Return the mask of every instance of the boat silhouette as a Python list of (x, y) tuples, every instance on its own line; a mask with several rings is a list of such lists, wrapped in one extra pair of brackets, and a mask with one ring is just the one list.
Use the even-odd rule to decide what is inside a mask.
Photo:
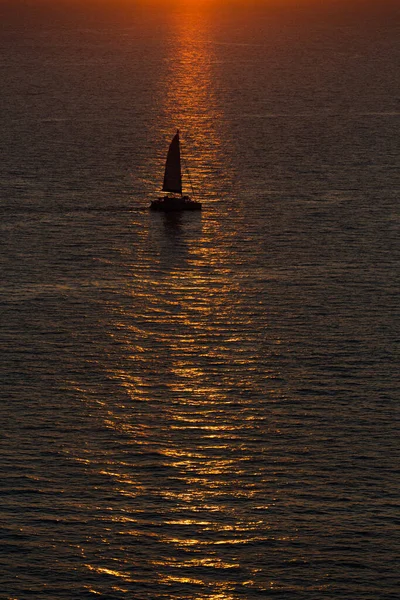
[(149, 209), (154, 210), (167, 212), (189, 210), (201, 210), (202, 204), (198, 201), (188, 195), (184, 195), (182, 189), (181, 149), (180, 144), (179, 130), (178, 129), (170, 144), (167, 155), (162, 191), (167, 192), (167, 194), (152, 201)]

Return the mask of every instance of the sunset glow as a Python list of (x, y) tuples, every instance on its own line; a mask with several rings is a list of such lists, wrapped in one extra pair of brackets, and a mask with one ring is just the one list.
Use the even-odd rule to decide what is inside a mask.
[(361, 9), (359, 10), (380, 9), (384, 10), (391, 8), (395, 11), (399, 9), (397, 0), (325, 0), (321, 3), (321, 0), (0, 0), (0, 7), (17, 7), (34, 8), (47, 7), (56, 9), (58, 7), (70, 8), (71, 10), (83, 7), (100, 10), (106, 8), (128, 8), (160, 6), (168, 7), (198, 7), (213, 6), (228, 9), (236, 7), (250, 8), (257, 7), (298, 10), (309, 8), (317, 11), (332, 10)]
[(0, 589), (5, 599), (224, 600), (351, 598), (366, 600), (398, 598), (398, 470), (394, 459), (398, 454), (398, 303), (400, 153), (398, 64), (400, 0), (0, 0), (2, 92), (0, 96), (1, 294), (1, 494)]
[(396, 0), (185, 0), (0, 0), (0, 18), (6, 28), (8, 22), (21, 25), (35, 27), (45, 23), (50, 19), (53, 23), (62, 22), (76, 26), (89, 20), (100, 19), (110, 23), (120, 23), (128, 26), (133, 19), (173, 13), (181, 14), (200, 11), (219, 14), (231, 18), (235, 17), (247, 20), (269, 19), (280, 20), (287, 23), (294, 23), (302, 21), (349, 22), (379, 21), (385, 23), (400, 23), (400, 3)]

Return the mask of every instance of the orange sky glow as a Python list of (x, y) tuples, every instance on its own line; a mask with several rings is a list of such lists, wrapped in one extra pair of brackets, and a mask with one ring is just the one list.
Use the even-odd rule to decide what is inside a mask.
[(27, 23), (36, 21), (39, 17), (42, 21), (47, 12), (60, 18), (69, 17), (75, 18), (85, 15), (102, 15), (110, 18), (114, 17), (121, 21), (118, 15), (135, 14), (138, 10), (142, 13), (148, 11), (209, 11), (218, 10), (226, 13), (243, 12), (250, 16), (253, 11), (262, 10), (273, 15), (283, 15), (295, 20), (302, 17), (332, 19), (340, 18), (377, 17), (384, 18), (387, 23), (391, 24), (400, 22), (400, 0), (0, 0), (0, 20), (6, 23), (8, 17)]
[(326, 7), (331, 7), (341, 9), (351, 6), (365, 9), (382, 6), (397, 8), (400, 4), (398, 0), (0, 0), (0, 5), (19, 6), (51, 6), (55, 7), (60, 5), (74, 7), (82, 6), (99, 7), (103, 7), (124, 6), (129, 7), (158, 5), (193, 6), (217, 5), (226, 7), (235, 6), (241, 6), (246, 7), (255, 6), (288, 7), (292, 8), (311, 7), (315, 9), (322, 9)]

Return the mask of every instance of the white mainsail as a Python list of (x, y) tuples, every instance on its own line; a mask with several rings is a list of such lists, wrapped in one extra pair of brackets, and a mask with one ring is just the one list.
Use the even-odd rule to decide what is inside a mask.
[(162, 190), (168, 192), (177, 193), (182, 194), (182, 185), (181, 164), (180, 151), (179, 130), (178, 130), (171, 142), (167, 156), (163, 186)]

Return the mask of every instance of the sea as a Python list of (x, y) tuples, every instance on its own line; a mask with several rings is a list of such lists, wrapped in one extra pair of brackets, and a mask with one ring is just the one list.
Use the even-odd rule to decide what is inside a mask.
[[(253, 4), (247, 9), (182, 1), (166, 6), (126, 5), (120, 9), (34, 10), (33, 4), (5, 14), (0, 35), (0, 240), (1, 390), (0, 413), (0, 598), (6, 600), (253, 600), (274, 597), (286, 600), (396, 600), (399, 596), (399, 285), (400, 15), (363, 12), (307, 12)], [(178, 128), (181, 136), (184, 188), (204, 205), (201, 213), (154, 214), (147, 207), (160, 194), (167, 148)]]

